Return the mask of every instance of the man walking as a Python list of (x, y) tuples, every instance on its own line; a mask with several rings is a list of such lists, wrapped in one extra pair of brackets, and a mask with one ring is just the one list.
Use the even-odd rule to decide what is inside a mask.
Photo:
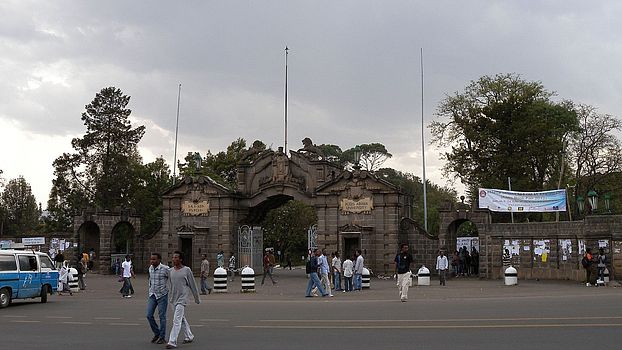
[(436, 266), (436, 270), (438, 271), (439, 275), (440, 285), (445, 286), (446, 284), (446, 272), (448, 268), (448, 260), (446, 256), (444, 255), (444, 251), (440, 249), (439, 256), (437, 257)]
[(227, 272), (230, 277), (230, 281), (232, 282), (234, 280), (236, 264), (236, 260), (235, 256), (233, 252), (231, 252), (228, 264), (228, 270)]
[(328, 295), (323, 288), (317, 274), (318, 266), (318, 258), (320, 254), (319, 249), (316, 248), (313, 255), (310, 256), (310, 260), (307, 264), (307, 269), (306, 271), (309, 275), (309, 279), (306, 291), (305, 297), (312, 297), (311, 291), (314, 287), (317, 288), (323, 297)]
[(581, 263), (586, 272), (586, 286), (591, 286), (592, 272), (592, 268), (593, 258), (591, 248), (587, 248), (581, 261)]
[(130, 255), (126, 255), (125, 260), (121, 265), (122, 271), (122, 275), (124, 282), (120, 292), (121, 292), (124, 298), (131, 298), (133, 293), (133, 287), (131, 283), (131, 278), (134, 274), (131, 260)]
[(400, 299), (402, 302), (406, 302), (408, 298), (408, 290), (412, 282), (411, 275), (410, 266), (413, 261), (412, 255), (408, 252), (409, 248), (407, 243), (402, 243), (400, 246), (400, 252), (396, 256), (394, 260), (395, 264), (395, 269), (397, 277), (397, 285), (399, 293)]
[(174, 251), (172, 258), (173, 267), (169, 271), (170, 288), (170, 301), (173, 306), (174, 314), (173, 319), (173, 323), (166, 349), (177, 349), (177, 339), (179, 334), (182, 329), (184, 330), (184, 344), (193, 342), (194, 338), (189, 325), (184, 315), (190, 292), (193, 294), (196, 304), (200, 304), (199, 294), (196, 285), (191, 269), (183, 264), (183, 254), (179, 251)]
[(205, 295), (212, 292), (212, 288), (208, 285), (208, 279), (210, 268), (210, 264), (207, 258), (207, 254), (203, 254), (202, 257), (200, 276), (201, 295)]
[[(149, 278), (149, 284), (147, 308), (147, 319), (154, 335), (151, 341), (152, 343), (165, 344), (166, 317), (168, 301), (168, 293), (169, 267), (161, 263), (161, 253), (152, 253), (150, 257)], [(154, 314), (157, 307), (159, 315), (159, 325), (155, 322)]]
[(320, 270), (321, 278), (321, 283), (327, 293), (330, 297), (334, 297), (331, 291), (331, 284), (329, 278), (329, 274), (330, 268), (327, 259), (325, 255), (325, 251), (323, 248), (322, 253), (318, 259), (318, 265)]
[(263, 258), (263, 277), (260, 285), (264, 285), (265, 279), (267, 275), (275, 286), (276, 282), (274, 280), (272, 275), (273, 263), (269, 256), (271, 255), (270, 251), (266, 251)]
[(362, 291), (362, 276), (364, 264), (364, 259), (362, 256), (361, 250), (356, 248), (355, 252), (356, 258), (354, 269), (354, 290), (357, 291)]

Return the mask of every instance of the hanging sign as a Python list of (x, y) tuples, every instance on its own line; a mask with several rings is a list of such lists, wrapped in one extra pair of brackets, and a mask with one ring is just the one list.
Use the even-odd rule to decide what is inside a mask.
[(497, 212), (553, 212), (566, 211), (566, 194), (564, 189), (538, 192), (520, 192), (503, 190), (479, 188), (479, 209), (487, 209)]

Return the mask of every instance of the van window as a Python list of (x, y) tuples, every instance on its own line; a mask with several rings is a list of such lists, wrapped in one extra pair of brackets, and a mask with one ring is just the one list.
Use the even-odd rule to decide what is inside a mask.
[(37, 271), (37, 261), (35, 256), (19, 255), (18, 258), (20, 269), (20, 271)]
[(17, 266), (14, 255), (0, 255), (0, 271), (15, 271), (17, 270)]
[(52, 262), (48, 256), (43, 255), (39, 255), (40, 260), (41, 268), (48, 268), (53, 269), (55, 268)]

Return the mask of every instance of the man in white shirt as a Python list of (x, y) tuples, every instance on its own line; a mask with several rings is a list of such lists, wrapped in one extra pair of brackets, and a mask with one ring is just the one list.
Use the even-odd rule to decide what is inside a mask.
[(342, 292), (350, 292), (353, 290), (352, 285), (352, 281), (354, 265), (353, 261), (349, 258), (347, 258), (343, 263), (343, 269), (345, 288)]
[(445, 257), (444, 252), (445, 251), (441, 250), (438, 257), (437, 258), (436, 265), (436, 269), (439, 273), (440, 285), (445, 286), (446, 280), (446, 272), (448, 268), (448, 260), (446, 256)]
[(362, 291), (362, 276), (364, 264), (364, 259), (362, 256), (361, 250), (356, 248), (355, 252), (356, 256), (356, 260), (354, 268), (354, 290), (357, 291)]
[(124, 282), (121, 292), (124, 298), (131, 298), (130, 290), (133, 294), (133, 287), (131, 283), (131, 278), (134, 274), (130, 255), (126, 255), (125, 260), (121, 265), (122, 269), (122, 275)]
[(333, 274), (333, 278), (334, 288), (337, 292), (338, 291), (342, 289), (341, 284), (341, 267), (342, 265), (340, 257), (338, 252), (335, 252), (333, 256), (331, 266), (332, 266)]

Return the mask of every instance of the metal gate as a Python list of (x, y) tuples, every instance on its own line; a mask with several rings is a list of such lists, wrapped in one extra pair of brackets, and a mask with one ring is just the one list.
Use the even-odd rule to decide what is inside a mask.
[(261, 227), (244, 225), (239, 227), (238, 236), (238, 258), (239, 264), (238, 266), (241, 270), (244, 266), (248, 266), (254, 269), (256, 274), (260, 274), (262, 272), (263, 262), (263, 232)]
[(317, 231), (317, 225), (315, 224), (308, 229), (308, 247), (309, 255), (318, 247), (317, 240), (318, 236)]

